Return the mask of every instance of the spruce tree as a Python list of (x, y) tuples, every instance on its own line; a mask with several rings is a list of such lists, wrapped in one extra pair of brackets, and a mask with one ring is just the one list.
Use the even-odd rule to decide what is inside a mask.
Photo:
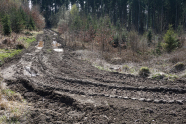
[(26, 14), (22, 8), (19, 9), (21, 10), (19, 10), (23, 21), (23, 25), (25, 29), (27, 25), (28, 25), (29, 19), (29, 18), (27, 14)]
[(35, 24), (31, 16), (29, 20), (28, 26), (27, 26), (30, 31), (35, 30)]
[(10, 21), (9, 15), (6, 14), (2, 20), (3, 24), (3, 31), (4, 35), (10, 35), (11, 34), (11, 30)]
[(12, 24), (12, 29), (15, 33), (19, 33), (23, 30), (24, 26), (23, 22), (24, 24), (21, 14), (18, 12), (20, 11), (16, 11), (15, 13), (14, 11), (14, 14), (12, 18), (12, 22), (11, 26)]

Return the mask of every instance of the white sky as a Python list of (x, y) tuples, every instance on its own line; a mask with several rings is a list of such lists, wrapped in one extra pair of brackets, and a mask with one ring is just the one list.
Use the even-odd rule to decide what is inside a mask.
[(31, 10), (32, 6), (31, 0), (29, 0), (29, 7)]

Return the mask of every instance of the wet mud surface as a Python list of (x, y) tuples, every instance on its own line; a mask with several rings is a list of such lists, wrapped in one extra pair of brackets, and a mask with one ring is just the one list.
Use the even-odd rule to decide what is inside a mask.
[(137, 77), (132, 75), (121, 74), (116, 72), (108, 72), (99, 70), (86, 61), (79, 60), (73, 53), (71, 49), (64, 46), (64, 39), (59, 39), (57, 34), (50, 30), (45, 30), (43, 35), (38, 35), (37, 42), (34, 43), (16, 59), (6, 64), (2, 68), (2, 74), (10, 88), (21, 93), (27, 101), (33, 105), (30, 109), (27, 118), (19, 120), (21, 123), (40, 124), (62, 124), (71, 123), (84, 124), (97, 123), (134, 124), (154, 124), (158, 123), (165, 124), (172, 123), (181, 124), (186, 123), (186, 82), (181, 80), (173, 82), (160, 80), (159, 81)]

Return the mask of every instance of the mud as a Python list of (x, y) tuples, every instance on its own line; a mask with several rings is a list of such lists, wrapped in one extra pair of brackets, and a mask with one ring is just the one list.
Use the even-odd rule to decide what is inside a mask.
[[(57, 36), (57, 33), (50, 30), (45, 30), (43, 35), (38, 35), (37, 42), (34, 43), (16, 59), (11, 61), (11, 63), (6, 63), (2, 68), (2, 73), (9, 87), (13, 90), (20, 92), (28, 102), (32, 103), (33, 107), (30, 109), (26, 119), (20, 119), (21, 123), (41, 124), (52, 123), (50, 124), (83, 123), (121, 123), (125, 124), (158, 123), (164, 124), (171, 123), (175, 123), (179, 124), (186, 123), (186, 82), (181, 80), (172, 82), (163, 80), (153, 80), (130, 75), (123, 74), (115, 72), (108, 72), (99, 70), (86, 61), (80, 60), (75, 56), (73, 51), (65, 46), (64, 41)], [(36, 49), (41, 45), (43, 49)], [(7, 76), (9, 72), (12, 76)], [(43, 40), (43, 43), (38, 42)], [(53, 41), (55, 38), (55, 45)]]

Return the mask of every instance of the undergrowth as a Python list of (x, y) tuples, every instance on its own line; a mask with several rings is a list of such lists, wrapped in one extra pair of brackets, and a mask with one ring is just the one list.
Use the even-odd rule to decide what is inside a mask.
[(1, 82), (4, 80), (1, 78), (0, 91), (0, 112), (1, 110), (0, 119), (0, 123), (3, 124), (19, 124), (20, 122), (19, 123), (20, 118), (22, 118), (27, 112), (27, 103), (22, 97), (20, 94), (15, 92), (11, 90), (6, 87), (5, 83)]
[(0, 57), (1, 63), (0, 64), (3, 64), (5, 59), (8, 58), (10, 58), (20, 53), (22, 50), (10, 49), (6, 50), (4, 49), (0, 49)]
[[(12, 36), (8, 37), (4, 37), (4, 39), (8, 41), (5, 45), (4, 43), (4, 46), (1, 47), (0, 52), (0, 64), (1, 66), (4, 62), (6, 60), (4, 59), (11, 58), (16, 55), (17, 55), (22, 52), (22, 51), (24, 48), (28, 48), (32, 42), (36, 41), (36, 35), (39, 33), (37, 32), (33, 32), (35, 33), (31, 33), (34, 35), (27, 37), (29, 36), (22, 35), (18, 36), (17, 34), (12, 34)], [(16, 40), (14, 41), (16, 42), (12, 42), (12, 39)]]

